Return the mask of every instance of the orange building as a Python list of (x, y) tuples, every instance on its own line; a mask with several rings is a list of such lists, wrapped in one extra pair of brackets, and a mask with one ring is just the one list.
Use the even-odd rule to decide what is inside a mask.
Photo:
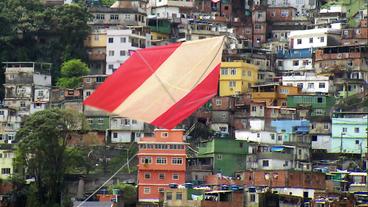
[(138, 170), (138, 196), (139, 202), (158, 202), (160, 197), (160, 193), (169, 188), (169, 184), (175, 183), (179, 185), (185, 183), (186, 163), (186, 144), (184, 141), (184, 130), (178, 129), (167, 130), (165, 129), (156, 129), (154, 132), (154, 137), (144, 137), (138, 142), (139, 146), (138, 159), (139, 159)]
[(271, 83), (269, 84), (268, 84), (252, 86), (252, 91), (251, 93), (252, 101), (257, 102), (266, 102), (268, 106), (269, 105), (278, 106), (286, 106), (287, 104), (287, 96), (290, 95), (296, 95), (301, 94), (301, 89), (295, 86), (283, 86), (278, 83)]

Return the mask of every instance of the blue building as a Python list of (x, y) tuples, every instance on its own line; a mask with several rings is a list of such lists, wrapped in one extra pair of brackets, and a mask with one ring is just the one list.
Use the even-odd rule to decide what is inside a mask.
[(368, 117), (363, 117), (361, 118), (332, 118), (332, 135), (331, 146), (329, 152), (332, 153), (340, 153), (361, 154), (367, 152), (366, 145), (367, 147), (367, 134), (366, 130), (368, 126)]
[(271, 121), (271, 126), (274, 127), (279, 137), (279, 135), (283, 136), (284, 143), (285, 142), (292, 142), (293, 135), (304, 135), (309, 133), (309, 129), (310, 123), (308, 120), (275, 120)]

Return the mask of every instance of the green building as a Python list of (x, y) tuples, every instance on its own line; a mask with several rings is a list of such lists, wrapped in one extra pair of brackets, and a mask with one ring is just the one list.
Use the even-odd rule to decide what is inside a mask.
[(90, 129), (96, 131), (105, 131), (109, 129), (110, 125), (110, 121), (109, 116), (86, 116), (86, 118), (88, 122)]
[(241, 140), (237, 140), (226, 138), (215, 138), (215, 139), (202, 143), (199, 148), (198, 158), (206, 158), (204, 157), (212, 158), (213, 173), (221, 173), (226, 176), (234, 176), (234, 173), (238, 171), (244, 170), (246, 166), (246, 156), (248, 153), (248, 142)]
[(331, 96), (317, 95), (291, 95), (287, 97), (287, 106), (293, 108), (299, 108), (301, 107), (306, 108), (310, 108), (311, 110), (311, 116), (329, 116), (330, 112), (330, 109), (334, 106), (335, 102), (335, 97)]

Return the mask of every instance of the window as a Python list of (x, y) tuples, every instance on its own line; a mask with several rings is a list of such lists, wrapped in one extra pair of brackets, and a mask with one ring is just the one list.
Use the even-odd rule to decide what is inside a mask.
[(111, 64), (109, 64), (108, 67), (111, 71), (112, 70), (114, 69), (114, 66)]
[(124, 124), (125, 126), (129, 126), (130, 124), (130, 119), (122, 119), (124, 120)]
[(251, 71), (246, 72), (248, 73), (248, 76), (251, 76), (252, 75)]
[(125, 14), (125, 19), (130, 19), (130, 14)]
[(222, 158), (223, 158), (221, 154), (220, 154), (216, 156), (217, 161), (218, 160), (222, 160)]
[(172, 158), (172, 164), (179, 165), (183, 164), (183, 162), (182, 158), (174, 158), (176, 157)]
[(228, 75), (228, 69), (221, 69), (221, 75)]
[(120, 40), (121, 43), (125, 43), (126, 41), (126, 37), (121, 37)]
[(175, 173), (175, 174), (172, 175), (172, 179), (175, 180), (179, 180), (179, 175)]
[(132, 125), (136, 125), (137, 124), (137, 120), (132, 119), (134, 120), (132, 120)]
[(236, 75), (236, 69), (231, 69), (230, 72), (231, 75)]
[(144, 164), (150, 164), (151, 162), (151, 157), (144, 157), (141, 159), (141, 163)]
[(321, 37), (320, 40), (321, 43), (324, 42), (324, 37)]
[(293, 66), (299, 66), (299, 60), (293, 60)]
[(2, 168), (1, 171), (2, 174), (5, 175), (9, 175), (10, 173), (10, 168)]
[(99, 39), (99, 35), (95, 35), (94, 37), (95, 41), (98, 41)]
[(103, 118), (99, 118), (98, 120), (98, 124), (103, 124), (104, 123), (104, 119)]
[(271, 134), (271, 139), (274, 140), (275, 138), (275, 134)]
[(96, 14), (96, 19), (102, 20), (106, 18), (105, 17), (104, 14)]
[(359, 140), (355, 140), (355, 144), (359, 144), (360, 143)]
[(268, 167), (269, 165), (269, 160), (263, 160), (262, 165), (264, 167)]
[(114, 51), (112, 50), (109, 51), (109, 56), (114, 56)]
[(302, 150), (300, 148), (298, 151), (298, 155), (301, 155), (302, 154)]
[(313, 43), (313, 38), (309, 38), (309, 43)]
[(150, 187), (144, 187), (144, 194), (150, 194), (151, 190)]
[(257, 133), (257, 138), (260, 138), (260, 133)]
[(144, 179), (151, 179), (151, 174), (149, 173), (145, 173), (144, 175)]
[(282, 135), (278, 135), (278, 141), (281, 141), (282, 139)]
[(217, 106), (221, 106), (222, 104), (222, 100), (220, 99), (215, 99), (215, 102)]
[(113, 38), (111, 36), (109, 39), (108, 37), (108, 42), (111, 43), (113, 43)]
[(297, 87), (302, 89), (303, 87), (303, 83), (297, 83)]
[(322, 97), (318, 97), (317, 100), (318, 103), (322, 103), (323, 101)]
[(257, 107), (256, 106), (252, 106), (251, 108), (252, 112), (256, 112), (257, 111)]
[(229, 81), (229, 86), (230, 88), (235, 87), (236, 87), (236, 81)]
[(126, 56), (126, 51), (125, 50), (121, 50), (120, 52), (120, 56)]
[(287, 10), (281, 10), (281, 16), (284, 17), (288, 17), (289, 13)]
[(114, 132), (113, 134), (113, 138), (118, 138), (118, 133)]
[(119, 19), (119, 15), (117, 14), (112, 14), (111, 16), (110, 14), (110, 19), (113, 20), (118, 20)]
[(158, 191), (159, 193), (164, 192), (164, 188), (160, 188), (162, 187), (158, 188)]
[(162, 132), (161, 135), (161, 137), (165, 138), (168, 137), (168, 132)]
[(324, 129), (329, 129), (329, 124), (328, 123), (324, 123)]
[(162, 180), (166, 179), (165, 178), (165, 174), (164, 173), (160, 173), (159, 175), (159, 179)]
[(182, 200), (182, 193), (181, 192), (177, 192), (176, 195), (176, 200)]
[(314, 83), (308, 83), (308, 89), (313, 89), (314, 87)]
[(309, 61), (307, 60), (303, 60), (303, 66), (307, 66), (309, 63)]
[[(39, 92), (38, 90), (38, 96), (44, 96), (44, 91), (40, 90)], [(89, 79), (88, 77), (87, 80)]]
[(318, 139), (319, 138), (315, 135), (312, 136), (312, 141), (317, 141)]
[(343, 127), (345, 128), (342, 128), (342, 132), (347, 132), (347, 128)]
[(355, 127), (357, 128), (354, 128), (354, 132), (357, 133), (359, 133), (360, 129), (359, 131), (359, 128)]
[(166, 158), (164, 157), (157, 157), (156, 162), (158, 164), (166, 164)]
[(4, 111), (0, 111), (0, 115), (3, 116), (4, 115)]
[(256, 195), (254, 194), (250, 194), (250, 202), (255, 202), (256, 200)]
[(262, 28), (263, 27), (259, 24), (255, 24), (255, 30), (261, 30)]
[(172, 192), (167, 192), (166, 195), (166, 200), (172, 200)]
[(297, 44), (299, 44), (297, 45), (302, 44), (302, 39), (297, 39)]
[(319, 88), (325, 88), (325, 83), (319, 83)]

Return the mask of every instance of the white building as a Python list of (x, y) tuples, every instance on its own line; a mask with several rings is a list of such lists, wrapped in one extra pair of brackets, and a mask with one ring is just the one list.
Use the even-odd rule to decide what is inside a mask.
[(338, 45), (339, 43), (338, 39), (340, 38), (341, 34), (340, 35), (340, 30), (325, 28), (319, 28), (321, 29), (299, 30), (295, 31), (291, 31), (289, 37), (291, 42), (290, 42), (293, 49), (297, 49), (314, 48)]
[(132, 28), (113, 30), (107, 30), (106, 59), (106, 74), (109, 75), (119, 68), (120, 65), (128, 59), (132, 52), (140, 48), (145, 48), (151, 46), (151, 37), (145, 27), (132, 27)]
[(320, 149), (324, 150), (329, 151), (331, 144), (331, 135), (327, 135), (319, 134), (317, 135), (312, 135), (311, 140), (312, 138), (312, 146), (311, 144), (312, 149)]
[(293, 7), (297, 9), (297, 16), (308, 16), (308, 10), (315, 9), (316, 7), (317, 1), (315, 0), (286, 0), (288, 1), (282, 0), (267, 0), (268, 5), (272, 6), (273, 7), (289, 7), (287, 6)]
[(269, 131), (260, 131), (240, 130), (236, 130), (235, 133), (235, 139), (238, 140), (245, 140), (251, 142), (261, 143), (268, 144), (283, 144), (283, 142), (282, 140), (278, 140), (275, 132)]
[(184, 8), (188, 9), (192, 8), (194, 4), (194, 0), (150, 0), (149, 4), (149, 8), (151, 8), (151, 9), (150, 13), (156, 17), (161, 18), (173, 19), (182, 17), (181, 16), (180, 12), (180, 8)]
[(117, 117), (111, 117), (110, 120), (111, 141), (111, 143), (127, 143), (134, 142), (138, 141), (139, 138), (143, 137), (144, 125), (144, 123), (139, 121), (127, 118)]
[(282, 83), (283, 85), (292, 86), (296, 86), (300, 88), (301, 88), (302, 92), (307, 93), (332, 93), (334, 92), (333, 83), (328, 76), (318, 76), (314, 74), (309, 74), (307, 73), (303, 75), (289, 76), (283, 76), (282, 79)]

